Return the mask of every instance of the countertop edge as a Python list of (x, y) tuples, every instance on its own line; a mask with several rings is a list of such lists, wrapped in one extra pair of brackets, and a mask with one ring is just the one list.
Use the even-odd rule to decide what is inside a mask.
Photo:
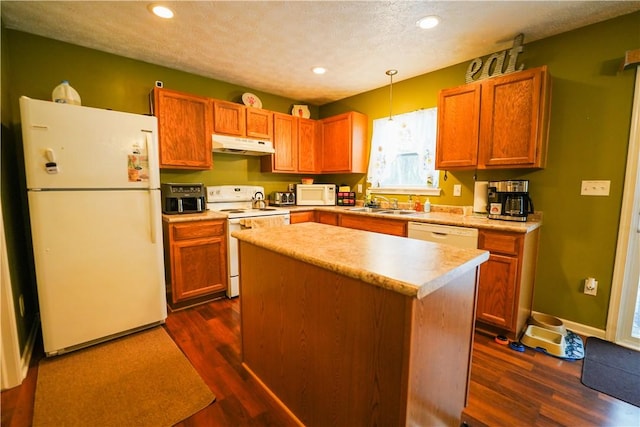
[[(232, 236), (240, 240), (257, 246), (330, 271), (408, 296), (420, 299), (434, 292), (451, 281), (483, 263), (489, 259), (489, 252), (477, 249), (463, 249), (450, 247), (446, 250), (465, 255), (465, 261), (443, 273), (425, 282), (411, 283), (373, 271), (356, 267), (351, 263), (333, 259), (329, 260), (311, 253), (295, 249), (279, 240), (270, 239), (267, 235), (274, 236), (261, 229), (255, 230), (244, 230), (232, 232)], [(355, 235), (362, 236), (366, 233), (393, 239), (407, 239), (402, 237), (383, 235), (376, 233), (314, 223), (302, 223), (294, 226), (305, 226), (309, 228), (308, 224), (313, 224), (320, 232), (320, 228), (327, 227), (325, 231), (339, 234), (343, 231), (351, 236)], [(441, 247), (442, 245), (427, 243)], [(440, 251), (435, 247), (432, 251)], [(293, 227), (290, 225), (282, 227)], [(476, 254), (471, 254), (472, 250)], [(416, 241), (422, 243), (426, 242)]]
[[(364, 212), (352, 211), (350, 207), (334, 206), (291, 206), (286, 208), (292, 213), (298, 212), (317, 211), (333, 212), (341, 214), (356, 215), (401, 221), (416, 222), (445, 225), (500, 231), (521, 233), (525, 234), (533, 231), (542, 226), (542, 221), (532, 220), (524, 222), (515, 222), (489, 219), (484, 215), (473, 214), (467, 215), (435, 211), (428, 213), (418, 212), (414, 214), (381, 214), (373, 212)], [(172, 223), (226, 219), (228, 214), (208, 210), (202, 213), (184, 214), (162, 214), (162, 221), (166, 223)]]

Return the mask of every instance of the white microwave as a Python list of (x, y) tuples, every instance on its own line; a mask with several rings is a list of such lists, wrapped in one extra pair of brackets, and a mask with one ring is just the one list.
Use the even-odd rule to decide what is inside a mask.
[(296, 205), (309, 206), (314, 205), (318, 206), (329, 205), (336, 205), (336, 188), (335, 184), (296, 184)]

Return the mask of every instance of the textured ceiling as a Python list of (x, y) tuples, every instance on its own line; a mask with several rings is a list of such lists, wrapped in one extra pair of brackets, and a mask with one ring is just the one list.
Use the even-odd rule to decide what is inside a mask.
[[(11, 1), (1, 0), (1, 18), (6, 27), (208, 77), (318, 105), (387, 85), (390, 79), (384, 74), (387, 69), (397, 69), (396, 82), (511, 47), (515, 36), (523, 32), (526, 43), (635, 11), (640, 9), (640, 1), (286, 1), (177, 1), (155, 1), (171, 6), (176, 14), (173, 20), (163, 20), (150, 14), (147, 9), (148, 1)], [(433, 30), (420, 30), (414, 25), (418, 19), (431, 13), (441, 17), (441, 24)], [(329, 71), (320, 77), (309, 71), (317, 65), (325, 66)]]

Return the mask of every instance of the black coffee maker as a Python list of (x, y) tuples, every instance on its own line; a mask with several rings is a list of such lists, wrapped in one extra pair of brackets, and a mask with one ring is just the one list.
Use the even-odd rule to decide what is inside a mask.
[(488, 184), (488, 195), (487, 200), (488, 204), (487, 208), (489, 213), (487, 218), (492, 219), (515, 221), (526, 222), (528, 214), (535, 212), (533, 204), (528, 194), (528, 180), (506, 180), (504, 181), (490, 181)]

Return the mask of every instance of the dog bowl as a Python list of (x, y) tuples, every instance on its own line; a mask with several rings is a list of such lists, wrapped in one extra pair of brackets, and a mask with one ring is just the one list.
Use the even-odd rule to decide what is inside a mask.
[(521, 343), (529, 347), (546, 352), (546, 353), (560, 357), (564, 356), (565, 337), (560, 333), (533, 325), (529, 325), (522, 336), (520, 340)]
[(533, 325), (559, 333), (564, 336), (566, 336), (566, 329), (562, 321), (555, 317), (548, 315), (540, 313), (535, 313), (530, 316), (528, 324)]

